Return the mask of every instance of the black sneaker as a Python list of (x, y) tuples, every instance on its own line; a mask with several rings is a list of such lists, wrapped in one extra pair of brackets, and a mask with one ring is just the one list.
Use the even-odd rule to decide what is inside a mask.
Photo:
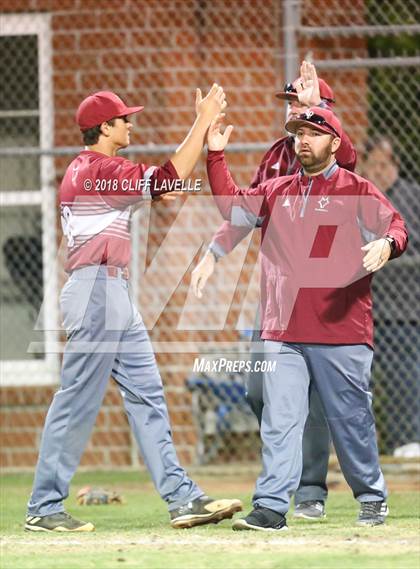
[(385, 518), (389, 514), (389, 510), (386, 501), (375, 501), (373, 502), (365, 502), (361, 503), (360, 508), (359, 517), (358, 515), (357, 525), (364, 526), (374, 526), (384, 524)]
[(299, 519), (305, 519), (315, 521), (323, 520), (326, 516), (325, 511), (325, 506), (323, 501), (310, 500), (312, 501), (305, 501), (300, 503), (295, 506), (294, 516), (292, 517)]
[(270, 532), (277, 531), (283, 531), (288, 530), (286, 519), (284, 515), (267, 508), (263, 507), (257, 505), (252, 512), (245, 517), (235, 520), (232, 525), (232, 530), (253, 530)]
[(202, 496), (170, 512), (171, 520), (171, 526), (176, 529), (189, 528), (194, 526), (220, 522), (224, 519), (231, 518), (235, 512), (242, 511), (243, 507), (241, 501), (236, 499), (224, 499), (214, 500), (206, 496)]
[(78, 520), (74, 518), (69, 514), (65, 512), (58, 513), (41, 517), (28, 515), (26, 518), (25, 526), (25, 530), (37, 532), (91, 532), (95, 530), (93, 523)]

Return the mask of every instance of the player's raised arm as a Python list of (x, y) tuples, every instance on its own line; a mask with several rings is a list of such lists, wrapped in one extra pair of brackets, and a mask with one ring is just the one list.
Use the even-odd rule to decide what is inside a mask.
[(175, 153), (170, 159), (177, 172), (180, 179), (184, 179), (188, 178), (195, 166), (200, 156), (204, 144), (207, 131), (212, 121), (226, 106), (226, 100), (223, 88), (215, 83), (210, 90), (206, 97), (202, 98), (200, 88), (196, 92), (196, 109), (197, 117), (190, 131)]

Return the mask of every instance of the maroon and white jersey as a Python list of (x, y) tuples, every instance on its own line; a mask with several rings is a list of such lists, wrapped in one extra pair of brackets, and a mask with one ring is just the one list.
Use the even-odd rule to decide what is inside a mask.
[(141, 200), (165, 192), (159, 191), (164, 181), (178, 179), (178, 175), (170, 160), (160, 167), (137, 164), (119, 156), (111, 157), (94, 151), (84, 150), (69, 165), (60, 187), (60, 197), (62, 228), (68, 243), (68, 252), (65, 270), (70, 272), (83, 266), (104, 264), (121, 267), (127, 266), (131, 258), (130, 221), (133, 205)]

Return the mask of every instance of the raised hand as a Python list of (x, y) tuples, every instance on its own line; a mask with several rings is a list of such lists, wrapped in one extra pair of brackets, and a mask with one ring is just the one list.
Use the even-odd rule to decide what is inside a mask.
[(228, 125), (225, 130), (223, 134), (220, 129), (225, 115), (220, 113), (215, 119), (213, 119), (208, 130), (207, 137), (208, 149), (214, 151), (223, 150), (226, 146), (228, 142), (234, 127), (232, 125)]
[(211, 120), (227, 107), (226, 96), (222, 87), (215, 83), (214, 83), (205, 98), (202, 98), (202, 94), (200, 89), (196, 89), (195, 107), (197, 116), (204, 115), (208, 117)]
[(310, 107), (319, 105), (321, 101), (318, 78), (315, 66), (311, 63), (304, 60), (301, 65), (300, 72), (300, 77), (296, 84), (296, 89), (299, 101), (303, 105)]

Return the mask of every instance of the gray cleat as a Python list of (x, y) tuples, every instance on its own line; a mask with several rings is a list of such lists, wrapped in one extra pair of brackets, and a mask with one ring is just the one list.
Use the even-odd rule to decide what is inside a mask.
[(326, 518), (324, 502), (320, 501), (313, 500), (311, 501), (305, 501), (295, 506), (294, 516), (292, 517), (299, 519), (305, 519), (315, 521), (319, 521)]
[(93, 523), (78, 520), (74, 518), (69, 514), (65, 512), (60, 512), (58, 513), (41, 517), (28, 515), (25, 522), (25, 530), (36, 532), (91, 532), (95, 530)]
[(242, 510), (242, 504), (240, 500), (234, 499), (224, 499), (214, 500), (206, 496), (202, 496), (170, 512), (171, 520), (171, 526), (176, 529), (190, 528), (198, 525), (202, 525), (210, 523), (218, 523), (225, 519), (232, 518), (233, 514)]
[(254, 509), (244, 518), (235, 519), (232, 525), (232, 529), (236, 531), (247, 530), (251, 530), (268, 532), (288, 531), (288, 528), (285, 515), (267, 508), (257, 505), (256, 505)]
[(385, 523), (385, 517), (389, 515), (389, 510), (386, 501), (375, 501), (373, 502), (362, 502), (360, 506), (359, 516), (356, 523), (360, 526), (372, 526), (381, 525)]

